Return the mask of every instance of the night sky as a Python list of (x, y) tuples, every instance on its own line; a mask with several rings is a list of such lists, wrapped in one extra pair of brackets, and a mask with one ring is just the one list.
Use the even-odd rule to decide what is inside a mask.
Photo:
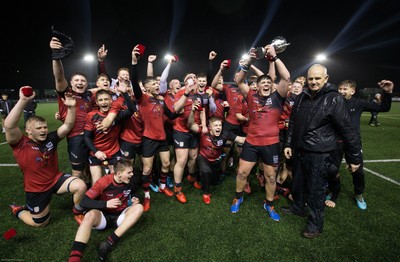
[[(68, 80), (72, 72), (79, 71), (86, 73), (93, 82), (97, 71), (95, 64), (85, 64), (82, 58), (86, 52), (94, 54), (103, 42), (109, 51), (107, 61), (107, 67), (109, 75), (115, 78), (118, 67), (129, 67), (132, 47), (138, 43), (146, 45), (145, 57), (139, 62), (139, 72), (141, 77), (145, 76), (148, 55), (155, 54), (159, 57), (155, 62), (155, 75), (160, 74), (167, 63), (163, 56), (168, 52), (179, 55), (180, 60), (171, 69), (169, 79), (176, 78), (182, 79), (186, 72), (206, 72), (209, 52), (213, 49), (218, 54), (214, 64), (214, 74), (224, 59), (232, 59), (232, 63), (237, 63), (242, 55), (253, 46), (264, 46), (276, 36), (284, 36), (291, 45), (279, 56), (291, 72), (292, 78), (306, 73), (307, 68), (312, 64), (317, 53), (326, 52), (329, 60), (322, 63), (327, 66), (331, 82), (336, 84), (345, 79), (352, 79), (357, 81), (359, 88), (376, 87), (376, 83), (382, 79), (390, 79), (395, 82), (396, 92), (400, 92), (400, 50), (400, 1), (373, 1), (350, 0), (344, 1), (264, 1), (234, 0), (170, 1), (166, 0), (146, 1), (129, 0), (118, 1), (80, 0), (58, 1), (20, 1), (16, 0), (9, 3), (13, 7), (2, 11), (10, 13), (1, 17), (2, 53), (0, 58), (2, 83), (0, 89), (18, 88), (23, 85), (30, 85), (37, 89), (54, 89), (54, 82), (51, 69), (51, 53), (49, 47), (51, 25), (68, 35), (74, 40), (75, 48), (74, 53), (63, 61)], [(232, 66), (224, 75), (226, 81), (231, 81), (236, 67)], [(255, 65), (264, 71), (268, 70), (266, 60), (258, 60)]]

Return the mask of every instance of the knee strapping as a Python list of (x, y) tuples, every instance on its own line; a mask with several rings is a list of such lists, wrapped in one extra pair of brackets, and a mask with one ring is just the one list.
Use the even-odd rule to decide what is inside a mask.
[(47, 221), (50, 217), (50, 212), (48, 213), (44, 216), (40, 218), (32, 218), (33, 222), (37, 224), (42, 224)]

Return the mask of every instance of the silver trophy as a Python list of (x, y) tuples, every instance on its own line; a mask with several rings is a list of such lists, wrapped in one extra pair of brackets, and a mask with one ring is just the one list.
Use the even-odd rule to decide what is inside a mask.
[(284, 51), (288, 45), (290, 45), (291, 44), (286, 42), (288, 41), (283, 37), (281, 36), (277, 36), (272, 40), (271, 44), (275, 49), (276, 53), (280, 53)]
[[(277, 54), (283, 52), (290, 43), (287, 43), (287, 41), (284, 37), (280, 36), (278, 36), (274, 38), (270, 44), (271, 45), (274, 47), (275, 51)], [(262, 59), (264, 56), (266, 52), (265, 48), (263, 47), (257, 47), (255, 53), (256, 51), (256, 59)]]

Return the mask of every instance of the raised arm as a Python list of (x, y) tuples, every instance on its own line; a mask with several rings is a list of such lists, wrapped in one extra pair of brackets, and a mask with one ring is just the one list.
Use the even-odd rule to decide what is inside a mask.
[(185, 89), (184, 94), (180, 97), (178, 101), (174, 103), (174, 108), (176, 113), (180, 113), (181, 111), (184, 107), (188, 97), (189, 97), (190, 93), (195, 90), (196, 85), (194, 84), (190, 86), (189, 85), (187, 81), (185, 84)]
[[(65, 76), (64, 72), (64, 68), (61, 62), (61, 59), (53, 59), (53, 73), (57, 92), (63, 92), (68, 86), (68, 82)], [(62, 45), (60, 41), (57, 37), (52, 37), (50, 41), (50, 48), (53, 50), (61, 49)]]
[(228, 62), (228, 60), (224, 60), (220, 65), (220, 67), (218, 71), (214, 77), (214, 78), (211, 84), (211, 87), (214, 88), (219, 91), (222, 91), (223, 89), (222, 85), (218, 85), (219, 79), (222, 75), (224, 71), (227, 66)]
[(237, 74), (235, 78), (235, 81), (239, 88), (239, 89), (244, 97), (246, 98), (250, 88), (245, 82), (246, 75), (251, 65), (249, 61), (247, 64), (245, 63), (242, 64), (240, 68), (241, 68), (239, 72)]
[(211, 51), (209, 54), (209, 61), (207, 71), (207, 86), (211, 86), (212, 83), (210, 82), (213, 74), (213, 61), (217, 55), (218, 54), (214, 51)]
[(379, 105), (379, 112), (388, 112), (391, 108), (392, 98), (392, 94), (394, 87), (394, 85), (392, 81), (388, 80), (380, 80), (382, 81), (378, 82), (378, 86), (384, 91), (383, 93), (383, 97), (382, 101)]
[[(151, 55), (148, 57), (147, 72), (147, 77), (152, 77), (154, 76), (154, 72), (153, 63), (156, 59), (158, 57), (155, 55)], [(137, 56), (139, 54), (138, 52)]]
[(29, 97), (24, 96), (22, 89), (25, 87), (21, 87), (19, 91), (19, 96), (20, 98), (16, 104), (12, 109), (7, 117), (4, 122), (4, 125), (6, 140), (9, 145), (13, 145), (17, 143), (21, 139), (22, 135), (22, 132), (19, 127), (18, 124), (24, 109), (30, 100), (33, 100), (35, 96), (35, 92)]
[(163, 71), (160, 78), (160, 94), (165, 94), (167, 91), (168, 85), (167, 81), (169, 73), (172, 63), (176, 62), (176, 60), (175, 56), (170, 56), (169, 61), (167, 65)]
[(252, 64), (250, 67), (250, 68), (257, 76), (258, 77), (262, 75), (264, 75), (264, 73), (258, 68)]
[(271, 57), (271, 61), (274, 61), (280, 78), (280, 80), (278, 84), (277, 91), (282, 97), (286, 97), (288, 92), (290, 80), (290, 74), (285, 65), (280, 58), (276, 55), (276, 51), (272, 45), (267, 45), (266, 47), (265, 45), (266, 55), (267, 55)]
[(132, 87), (136, 100), (138, 100), (142, 97), (143, 93), (139, 85), (138, 79), (137, 64), (140, 57), (140, 55), (138, 45), (136, 45), (132, 50), (131, 54), (132, 56), (130, 73), (132, 85)]
[(60, 139), (66, 137), (69, 132), (73, 129), (75, 123), (76, 115), (76, 99), (69, 93), (65, 93), (65, 97), (63, 98), (62, 99), (63, 103), (68, 107), (67, 111), (67, 115), (65, 120), (63, 124), (57, 130), (57, 134)]
[(213, 95), (213, 89), (210, 88), (206, 90), (207, 95), (208, 93), (209, 99), (209, 109), (212, 114), (214, 114), (216, 112), (217, 108)]
[(104, 43), (99, 49), (97, 53), (98, 61), (97, 65), (98, 73), (99, 74), (103, 73), (107, 75), (105, 63), (106, 56), (107, 58), (108, 51), (105, 47)]
[(276, 76), (275, 63), (276, 62), (268, 60), (269, 66), (268, 74), (271, 78), (273, 83), (274, 82), (276, 81)]

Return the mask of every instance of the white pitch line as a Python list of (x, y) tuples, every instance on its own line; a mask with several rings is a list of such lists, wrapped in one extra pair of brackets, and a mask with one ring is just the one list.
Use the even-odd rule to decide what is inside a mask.
[(18, 164), (0, 164), (0, 166), (18, 166)]
[(0, 143), (0, 145), (9, 144), (6, 142), (2, 142), (4, 143)]
[(368, 160), (362, 161), (365, 163), (373, 163), (388, 162), (400, 162), (400, 159), (385, 159), (381, 160)]
[(364, 167), (363, 169), (368, 172), (383, 179), (395, 184), (400, 186), (400, 183), (392, 179), (382, 175), (382, 174), (376, 172)]

